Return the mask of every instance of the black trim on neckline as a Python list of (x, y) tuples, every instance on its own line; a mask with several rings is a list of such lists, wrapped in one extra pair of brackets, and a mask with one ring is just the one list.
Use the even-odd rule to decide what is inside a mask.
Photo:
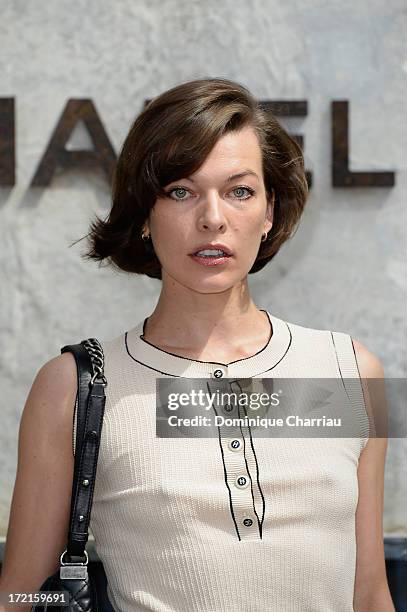
[(145, 363), (135, 358), (130, 352), (128, 345), (128, 341), (127, 339), (128, 335), (128, 331), (126, 331), (124, 335), (126, 351), (129, 356), (136, 362), (144, 366), (161, 374), (168, 375), (166, 376), (182, 377), (178, 375), (173, 375), (166, 372), (163, 372), (160, 370), (151, 366), (151, 365)]
[[(270, 326), (270, 334), (267, 343), (260, 349), (255, 353), (246, 357), (232, 361), (227, 363), (214, 361), (206, 361), (195, 359), (190, 358), (175, 354), (171, 352), (158, 347), (147, 340), (142, 336), (144, 336), (145, 328), (148, 317), (145, 318), (143, 324), (143, 329), (142, 333), (139, 337), (142, 341), (159, 351), (178, 358), (186, 360), (190, 362), (194, 362), (204, 364), (215, 364), (225, 366), (227, 367), (231, 365), (245, 360), (250, 359), (258, 355), (267, 349), (271, 341), (274, 336), (274, 331), (273, 324), (266, 309), (259, 309), (266, 313)], [(127, 338), (127, 331), (126, 336)]]
[(138, 363), (155, 372), (168, 376), (205, 378), (209, 375), (214, 377), (216, 368), (224, 368), (223, 376), (228, 377), (245, 378), (249, 377), (268, 376), (270, 371), (277, 367), (286, 356), (293, 342), (293, 333), (289, 324), (285, 321), (274, 316), (266, 310), (261, 309), (267, 314), (270, 322), (271, 334), (266, 345), (256, 353), (229, 363), (195, 360), (160, 349), (146, 340), (141, 338), (143, 327), (143, 321), (139, 322), (136, 326), (123, 334), (123, 348), (132, 361)]

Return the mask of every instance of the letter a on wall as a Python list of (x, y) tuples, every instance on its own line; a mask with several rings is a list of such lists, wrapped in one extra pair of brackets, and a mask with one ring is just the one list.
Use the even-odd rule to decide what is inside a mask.
[[(30, 186), (49, 186), (57, 167), (68, 168), (102, 168), (110, 184), (112, 180), (113, 172), (116, 162), (116, 155), (92, 100), (88, 99), (69, 99), (55, 128), (47, 148), (38, 166)], [(66, 150), (66, 145), (74, 129), (79, 121), (83, 121), (94, 146), (94, 150)]]

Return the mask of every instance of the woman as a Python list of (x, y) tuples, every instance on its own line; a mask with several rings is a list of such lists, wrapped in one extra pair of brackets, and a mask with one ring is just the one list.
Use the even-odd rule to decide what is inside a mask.
[[(380, 378), (384, 374), (379, 360), (349, 334), (308, 328), (287, 322), (253, 303), (247, 276), (263, 268), (292, 234), (300, 218), (308, 193), (301, 148), (241, 84), (220, 79), (201, 79), (179, 85), (152, 100), (134, 122), (119, 157), (114, 184), (112, 209), (107, 219), (92, 222), (88, 258), (108, 261), (120, 270), (162, 280), (160, 297), (152, 314), (116, 338), (103, 342), (107, 398), (90, 527), (108, 578), (110, 600), (116, 611), (241, 611), (386, 612), (394, 610), (386, 580), (382, 526), (383, 485), (386, 438), (368, 438), (367, 407), (360, 392), (351, 398), (351, 408), (364, 424), (355, 436), (346, 438), (252, 437), (250, 427), (228, 436), (220, 427), (218, 437), (156, 437), (156, 391), (160, 381), (207, 380), (207, 388), (213, 392), (235, 382), (241, 390), (248, 381), (282, 378)], [(47, 575), (56, 570), (49, 559), (58, 559), (66, 543), (73, 465), (71, 445), (73, 408), (76, 391), (76, 367), (69, 353), (54, 358), (40, 369), (28, 398), (20, 426), (19, 468), (14, 493), (1, 588), (37, 589)], [(28, 540), (36, 554), (35, 566), (25, 558)]]

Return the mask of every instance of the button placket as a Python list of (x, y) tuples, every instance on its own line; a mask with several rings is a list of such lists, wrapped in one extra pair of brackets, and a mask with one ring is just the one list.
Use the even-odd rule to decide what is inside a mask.
[(251, 509), (254, 506), (261, 523), (265, 508), (265, 503), (264, 498), (261, 493), (260, 485), (258, 481), (256, 462), (255, 451), (249, 438), (247, 436), (244, 451), (245, 466), (241, 474), (248, 473), (252, 476), (252, 478), (250, 491), (252, 496), (251, 503)]
[[(222, 457), (229, 487), (231, 496), (231, 502), (237, 521), (240, 537), (246, 539), (258, 538), (258, 522), (253, 509), (253, 501), (251, 489), (251, 476), (247, 469), (244, 448), (249, 436), (250, 428), (246, 425), (239, 426), (219, 425), (220, 443), (224, 450)], [(229, 375), (225, 369), (220, 366), (216, 368), (222, 372), (218, 374), (219, 382), (208, 383), (208, 390), (213, 391), (217, 390), (232, 393), (236, 393), (238, 397), (242, 389), (236, 384), (236, 380), (228, 381)], [(226, 404), (217, 406), (217, 413), (227, 418), (244, 418), (244, 412), (239, 404), (235, 405), (231, 398), (232, 411)], [(211, 373), (211, 378), (217, 378), (214, 374), (215, 368)]]

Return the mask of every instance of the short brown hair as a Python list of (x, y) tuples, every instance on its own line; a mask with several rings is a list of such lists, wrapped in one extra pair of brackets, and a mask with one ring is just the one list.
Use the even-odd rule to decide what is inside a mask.
[(297, 226), (308, 196), (308, 185), (304, 169), (304, 161), (300, 146), (284, 129), (270, 111), (264, 109), (245, 86), (223, 78), (203, 78), (183, 83), (168, 90), (150, 101), (134, 121), (122, 147), (113, 176), (112, 207), (105, 221), (97, 217), (91, 223), (88, 238), (91, 247), (81, 256), (99, 261), (107, 259), (107, 263), (125, 272), (144, 274), (150, 277), (161, 279), (161, 265), (153, 249), (146, 250), (141, 231), (158, 196), (165, 196), (163, 189), (169, 183), (190, 175), (197, 171), (222, 135), (249, 125), (253, 127), (258, 136), (263, 162), (263, 172), (266, 195), (269, 200), (275, 192), (273, 224), (266, 241), (261, 242), (257, 257), (249, 273), (258, 272), (272, 259)]

